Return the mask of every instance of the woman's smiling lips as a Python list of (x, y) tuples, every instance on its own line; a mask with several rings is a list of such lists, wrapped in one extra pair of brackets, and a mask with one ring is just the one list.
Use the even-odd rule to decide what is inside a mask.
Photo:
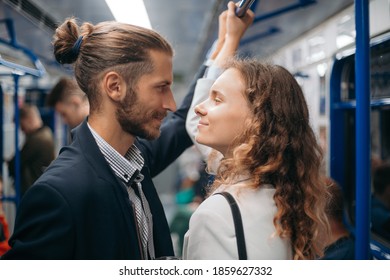
[(208, 123), (201, 121), (199, 121), (198, 126), (198, 127), (203, 126), (208, 126)]

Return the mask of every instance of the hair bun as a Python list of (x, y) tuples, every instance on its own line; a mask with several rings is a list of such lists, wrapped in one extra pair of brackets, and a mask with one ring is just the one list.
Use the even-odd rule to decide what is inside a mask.
[(76, 61), (80, 52), (80, 48), (83, 40), (83, 36), (79, 36), (80, 32), (79, 33), (79, 28), (74, 18), (70, 18), (65, 21), (62, 25), (58, 27), (55, 33), (54, 38), (53, 44), (54, 48), (54, 54), (57, 61), (62, 64), (70, 64)]

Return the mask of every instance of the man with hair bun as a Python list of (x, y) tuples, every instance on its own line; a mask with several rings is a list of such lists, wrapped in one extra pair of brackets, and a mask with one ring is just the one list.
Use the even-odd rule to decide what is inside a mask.
[[(151, 179), (174, 161), (192, 142), (185, 129), (185, 120), (192, 98), (193, 85), (178, 111), (171, 90), (173, 80), (172, 65), (173, 50), (170, 44), (153, 30), (116, 22), (103, 22), (96, 25), (85, 23), (79, 26), (74, 18), (70, 18), (57, 28), (53, 42), (55, 59), (62, 64), (74, 64), (74, 72), (77, 83), (87, 97), (90, 106), (88, 118), (72, 131), (73, 141), (71, 145), (63, 148), (58, 157), (27, 193), (20, 205), (16, 219), (14, 233), (9, 242), (12, 248), (5, 254), (4, 259), (153, 259), (173, 256), (172, 240), (163, 207)], [(204, 73), (202, 68), (195, 79)], [(165, 120), (168, 112), (172, 112)]]

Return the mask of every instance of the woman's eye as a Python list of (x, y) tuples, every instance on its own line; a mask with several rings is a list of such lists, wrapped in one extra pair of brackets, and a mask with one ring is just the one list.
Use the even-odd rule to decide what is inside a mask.
[(216, 103), (220, 103), (222, 100), (220, 98), (216, 97), (215, 96), (214, 100)]

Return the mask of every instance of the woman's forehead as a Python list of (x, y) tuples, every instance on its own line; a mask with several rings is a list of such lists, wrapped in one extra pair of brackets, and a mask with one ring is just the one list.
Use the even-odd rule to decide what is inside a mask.
[(221, 74), (217, 80), (216, 80), (211, 89), (215, 91), (219, 91), (228, 93), (237, 91), (242, 92), (245, 88), (244, 82), (239, 71), (238, 70), (233, 68), (229, 68)]

